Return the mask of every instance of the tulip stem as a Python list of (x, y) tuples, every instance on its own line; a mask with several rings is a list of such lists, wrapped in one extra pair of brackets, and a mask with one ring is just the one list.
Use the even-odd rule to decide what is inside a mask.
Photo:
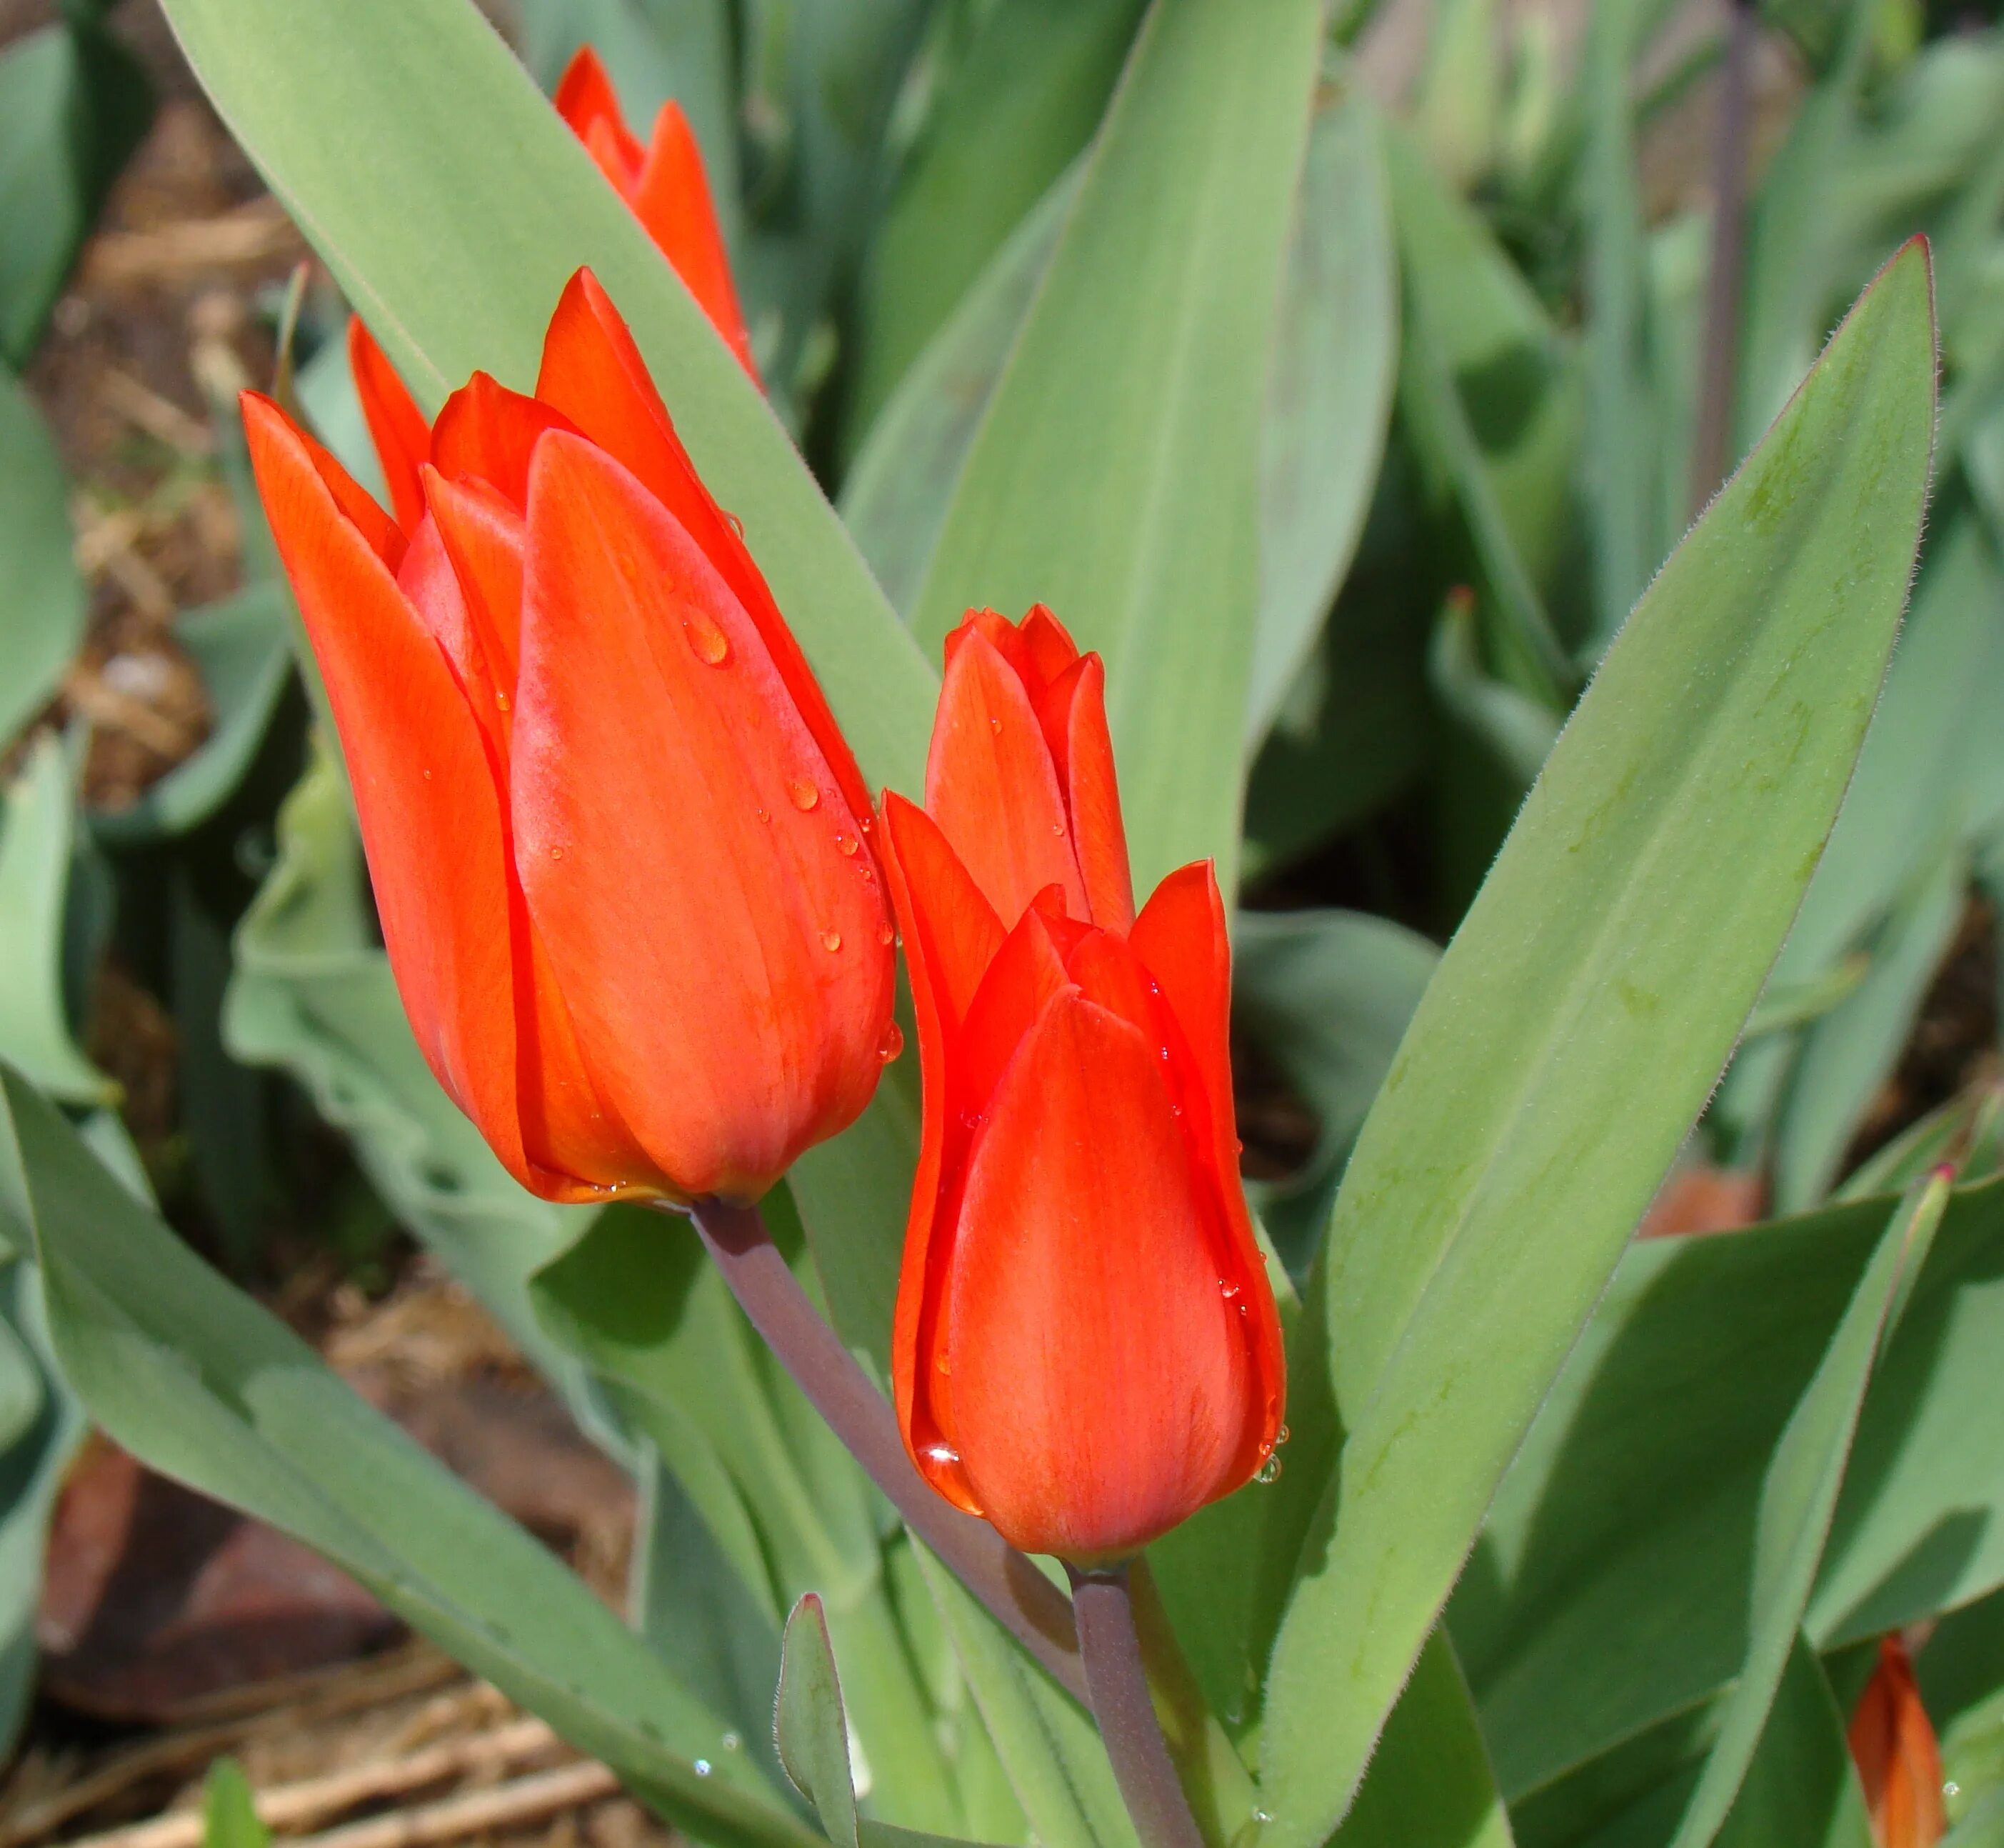
[(907, 1454), (892, 1407), (813, 1305), (775, 1243), (759, 1210), (713, 1200), (697, 1201), (688, 1214), (740, 1307), (822, 1418), (903, 1517), (907, 1526), (1075, 1699), (1087, 1702), (1087, 1686), (1071, 1607), (1061, 1591), (985, 1522), (955, 1509), (923, 1481)]
[(1203, 1841), (1172, 1762), (1150, 1691), (1135, 1619), (1127, 1562), (1091, 1569), (1070, 1566), (1074, 1608), (1090, 1699), (1114, 1774), (1143, 1848), (1203, 1848)]

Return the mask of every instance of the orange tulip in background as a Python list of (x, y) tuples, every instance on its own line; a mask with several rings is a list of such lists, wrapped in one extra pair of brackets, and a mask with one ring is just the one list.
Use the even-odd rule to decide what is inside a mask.
[(1280, 1432), (1284, 1369), (1278, 1318), (1239, 1183), (1228, 1053), (1229, 952), (1222, 899), (1208, 862), (1172, 873), (1136, 917), (1105, 710), (1103, 668), (1039, 607), (1017, 626), (990, 611), (971, 615), (950, 639), (923, 808), (887, 796), (885, 854), (911, 972), (923, 1057), (923, 1137), (897, 1307), (892, 1362), (898, 1412), (909, 1450), (932, 1485), (1022, 1548), (1090, 1564), (1128, 1554), (1249, 1478), (1270, 1454)]
[(345, 751), (391, 963), (430, 1067), (519, 1180), (548, 1198), (576, 1200), (615, 1187), (681, 1198), (755, 1198), (808, 1146), (846, 1127), (868, 1102), (892, 1040), (892, 933), (868, 842), (868, 794), (805, 661), (740, 536), (695, 474), (624, 324), (589, 272), (579, 273), (555, 310), (533, 398), (476, 373), (429, 427), (401, 390), (365, 389), (395, 511), (391, 518), (268, 399), (247, 394), (243, 413), (260, 490), (327, 688)]
[(554, 93), (555, 107), (640, 221), (716, 329), (756, 382), (750, 347), (698, 143), (681, 108), (671, 99), (657, 112), (650, 142), (644, 148), (628, 127), (608, 75), (594, 51), (585, 45), (575, 54)]
[(1852, 1715), (1848, 1732), (1850, 1748), (1861, 1779), (1876, 1838), (1882, 1848), (1934, 1848), (1946, 1831), (1942, 1762), (1935, 1731), (1921, 1701), (1908, 1653), (1897, 1636), (1889, 1635), (1881, 1640), (1879, 1662)]

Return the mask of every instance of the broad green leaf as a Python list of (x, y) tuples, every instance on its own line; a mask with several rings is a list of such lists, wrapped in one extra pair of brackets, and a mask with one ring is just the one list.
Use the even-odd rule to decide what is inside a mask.
[(9, 949), (0, 961), (0, 1057), (11, 1061), (53, 1097), (77, 1104), (106, 1103), (117, 1096), (117, 1086), (88, 1061), (72, 1036), (66, 1008), (64, 968), (65, 898), (69, 889), (75, 810), (72, 770), (61, 742), (51, 733), (38, 738), (0, 806), (0, 936)]
[[(150, 86), (138, 61), (100, 22), (74, 9), (65, 19), (20, 37), (0, 54), (0, 362), (19, 367), (30, 356), (75, 257), (121, 169), (151, 124), (153, 105)], [(0, 433), (0, 458), (6, 454), (8, 439)], [(0, 721), (0, 738), (12, 728)]]
[(1261, 416), (1292, 202), (1302, 168), (1321, 23), (1319, 0), (1155, 0), (1089, 159), (1058, 246), (971, 451), (919, 601), (916, 632), (930, 651), (971, 605), (1019, 612), (1042, 601), (1108, 664), (1108, 702), (1138, 888), (1144, 891), (1181, 861), (1214, 856), (1229, 888), (1235, 854), (1249, 654), (1258, 596), (1258, 467)]
[(86, 610), (86, 591), (72, 558), (65, 472), (37, 410), (12, 374), (0, 364), (0, 749), (55, 693), (82, 639)]
[[(1741, 1790), (1718, 1839), (1727, 1848), (1873, 1848), (1873, 1836), (1847, 1747), (1844, 1719), (1824, 1666), (1799, 1639), (1789, 1653), (1785, 1671)], [(1662, 1848), (1696, 1782), (1718, 1729), (1722, 1702), (1678, 1716), (1614, 1749), (1512, 1808), (1521, 1848)]]
[(1308, 658), (1357, 547), (1379, 469), (1397, 367), (1398, 308), (1396, 263), (1376, 117), (1363, 89), (1346, 73), (1324, 87), (1312, 118), (1275, 336), (1261, 453), (1260, 593), (1248, 692), (1247, 741), (1254, 746), (1269, 731)]
[(1044, 273), (1076, 193), (1077, 173), (1062, 174), (1000, 246), (951, 314), (909, 366), (878, 414), (843, 482), (839, 506), (843, 518), (885, 592), (900, 612), (909, 615), (916, 601), (969, 451)]
[[(1857, 1289), (1890, 1205), (1878, 1198), (1719, 1238), (1649, 1240), (1631, 1247), (1498, 1492), (1480, 1546), (1449, 1606), (1449, 1625), (1469, 1672), (1505, 1790), (1514, 1802), (1674, 1714), (1700, 1706), (1732, 1678), (1746, 1653), (1756, 1514), (1767, 1463)], [(1993, 1183), (1957, 1192), (1915, 1293), (1876, 1367), (1806, 1627), (1819, 1648), (1839, 1646), (1931, 1617), (2004, 1583), (2004, 1419), (1984, 1387), (2004, 1325), (2004, 1194)]]
[(314, 1546), (414, 1627), (621, 1774), (637, 1794), (702, 1839), (755, 1848), (793, 1848), (815, 1839), (738, 1752), (723, 1748), (723, 1727), (562, 1564), (359, 1398), (283, 1325), (212, 1272), (171, 1231), (125, 1193), (51, 1108), (10, 1070), (0, 1074), (7, 1113), (0, 1142), (0, 1210), (40, 1255), (54, 1352), (88, 1410), (112, 1436), (151, 1465)]
[(1663, 570), (1603, 661), (1422, 1003), (1347, 1171), (1330, 1238), (1326, 1359), (1344, 1438), (1275, 1648), (1261, 1776), (1277, 1848), (1319, 1840), (1347, 1808), (1378, 1731), (1475, 1535), (1484, 1506), (1750, 1012), (1841, 801), (1898, 624), (1925, 493), (1932, 423), (1934, 354), (1926, 255), (1917, 245), (1889, 267), (1850, 317), (1775, 430)]
[(1234, 934), (1234, 1021), (1277, 1065), (1316, 1112), (1319, 1131), (1311, 1162), (1284, 1184), (1261, 1189), (1260, 1215), (1292, 1272), (1302, 1275), (1326, 1225), (1337, 1179), (1439, 958), (1436, 946), (1400, 925), (1364, 913), (1311, 910), (1238, 913)]
[(1673, 1848), (1710, 1848), (1739, 1794), (1797, 1640), (1833, 1517), (1870, 1373), (1898, 1294), (1922, 1264), (1948, 1201), (1949, 1181), (1939, 1175), (1915, 1188), (1895, 1211), (1819, 1367), (1785, 1427), (1764, 1475), (1755, 1526), (1748, 1647), (1737, 1678), (1720, 1712), (1718, 1734), (1673, 1839)]
[(917, 787), (937, 682), (874, 585), (784, 431), (634, 219), (469, 0), (352, 0), (337, 9), (269, 6), (257, 0), (170, 0), (168, 17), (204, 87), (422, 402), (431, 407), (478, 367), (520, 388), (532, 382), (544, 330), (566, 279), (581, 264), (592, 266), (632, 326), (678, 427), (712, 489), (742, 520), (749, 543), (872, 782)]
[(1414, 121), (1440, 172), (1458, 191), (1468, 191), (1490, 170), (1498, 151), (1503, 80), (1501, 30), (1496, 0), (1447, 0), (1434, 11), (1428, 39), (1426, 61), (1414, 98)]
[(1006, 0), (988, 11), (941, 87), (874, 237), (863, 275), (854, 400), (845, 418), (847, 453), (875, 436), (874, 421), (937, 332), (958, 313), (999, 251), (1093, 135), (1143, 9), (1142, 0)]
[(1421, 1653), (1411, 1677), (1390, 1717), (1354, 1805), (1332, 1840), (1336, 1848), (1512, 1848), (1512, 1836), (1463, 1678), (1445, 1633), (1437, 1631)]
[(203, 1784), (201, 1848), (268, 1848), (272, 1833), (258, 1815), (250, 1785), (240, 1765), (232, 1758), (217, 1759), (209, 1769)]

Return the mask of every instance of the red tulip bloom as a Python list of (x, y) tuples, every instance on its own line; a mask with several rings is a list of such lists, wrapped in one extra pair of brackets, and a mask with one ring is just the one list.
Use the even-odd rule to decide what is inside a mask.
[(517, 1179), (545, 1198), (575, 1201), (620, 1188), (678, 1198), (755, 1198), (808, 1146), (851, 1123), (872, 1095), (891, 1030), (893, 935), (868, 847), (868, 794), (809, 669), (741, 537), (696, 477), (625, 326), (590, 273), (579, 273), (555, 313), (532, 398), (476, 373), (426, 432), (420, 419), (397, 426), (384, 456), (397, 514), (391, 518), (268, 399), (247, 394), (243, 412), (260, 490), (326, 685), (347, 760), (392, 970), (430, 1068)]
[(559, 82), (554, 96), (555, 107), (656, 243), (718, 331), (756, 381), (747, 335), (699, 148), (683, 110), (672, 99), (661, 105), (645, 148), (629, 130), (604, 65), (588, 44), (577, 50)]
[(897, 1408), (908, 1450), (934, 1488), (1022, 1548), (1088, 1563), (1129, 1554), (1252, 1476), (1277, 1442), (1284, 1388), (1279, 1322), (1239, 1182), (1228, 1050), (1229, 951), (1222, 899), (1207, 861), (1172, 873), (1136, 917), (1105, 710), (1102, 667), (1039, 607), (1018, 627), (990, 611), (972, 615), (951, 638), (923, 808), (887, 796), (885, 855), (912, 975), (923, 1056), (923, 1134), (897, 1307), (892, 1361)]
[(1855, 1709), (1848, 1730), (1849, 1745), (1863, 1788), (1875, 1836), (1881, 1848), (1933, 1848), (1946, 1832), (1943, 1768), (1936, 1733), (1920, 1699), (1909, 1656), (1897, 1635), (1888, 1635), (1881, 1640), (1879, 1662)]

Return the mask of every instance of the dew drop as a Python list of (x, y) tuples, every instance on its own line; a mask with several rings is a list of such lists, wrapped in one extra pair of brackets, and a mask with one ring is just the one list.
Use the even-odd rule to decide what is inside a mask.
[(872, 819), (867, 814), (860, 819), (858, 825), (860, 832), (867, 836), (871, 830), (873, 825)]
[(936, 1356), (934, 1365), (935, 1370), (941, 1376), (948, 1376), (951, 1375), (951, 1369), (950, 1355), (944, 1351)]
[(860, 842), (856, 836), (839, 833), (836, 837), (836, 843), (839, 852), (846, 857), (853, 857), (860, 851)]
[(896, 933), (892, 924), (887, 921), (878, 925), (877, 936), (880, 946), (890, 947), (895, 942)]
[(901, 1028), (894, 1022), (889, 1024), (878, 1047), (878, 1056), (885, 1064), (895, 1061), (903, 1051), (905, 1042)]
[(756, 810), (758, 819), (763, 822), (769, 822), (770, 817), (769, 811), (762, 806)]
[(832, 930), (825, 930), (820, 935), (820, 939), (824, 948), (830, 952), (838, 952), (842, 949), (843, 939), (839, 933)]
[(1282, 1462), (1277, 1452), (1270, 1454), (1255, 1473), (1254, 1480), (1263, 1485), (1270, 1485), (1278, 1480), (1282, 1473)]
[(426, 768), (421, 772), (424, 780), (433, 780), (433, 771), (429, 768)]
[(1003, 721), (998, 717), (991, 717), (989, 721), (993, 732), (999, 735), (1003, 729)]
[(1223, 1296), (1228, 1301), (1235, 1299), (1240, 1294), (1242, 1287), (1239, 1284), (1228, 1281), (1221, 1280), (1221, 1288)]
[(563, 849), (559, 847), (552, 847), (549, 850), (549, 856), (552, 861), (561, 861), (563, 857)]
[(1273, 1813), (1262, 1808), (1256, 1808), (1252, 1812), (1252, 1819), (1256, 1823), (1262, 1825), (1270, 1823), (1274, 1820)]
[(692, 1769), (697, 1777), (706, 1777), (711, 1775), (712, 1767), (709, 1761), (702, 1759), (698, 1759), (693, 1762)]
[(936, 1440), (923, 1446), (923, 1454), (927, 1461), (938, 1465), (947, 1466), (957, 1465), (960, 1461), (959, 1453), (953, 1446), (942, 1440)]
[(720, 628), (706, 619), (685, 617), (683, 627), (690, 646), (700, 660), (712, 666), (722, 666), (728, 661), (730, 650), (728, 639)]
[(504, 712), (511, 709), (512, 702), (507, 693), (497, 689), (495, 695), (496, 707)]
[(789, 797), (794, 805), (802, 812), (811, 812), (819, 805), (820, 794), (816, 785), (805, 778), (789, 779), (787, 787)]
[(744, 530), (741, 519), (734, 513), (725, 512), (724, 517), (734, 532), (741, 542), (744, 536)]
[(742, 1741), (739, 1734), (734, 1731), (727, 1731), (723, 1734), (721, 1741), (722, 1748), (727, 1751), (736, 1751), (741, 1748)]
[(1065, 831), (1062, 822), (1054, 822), (1052, 825), (1052, 831), (1054, 836), (1062, 837)]
[(1279, 1425), (1275, 1439), (1276, 1446), (1284, 1444), (1288, 1441), (1291, 1433), (1288, 1425), (1284, 1422)]

